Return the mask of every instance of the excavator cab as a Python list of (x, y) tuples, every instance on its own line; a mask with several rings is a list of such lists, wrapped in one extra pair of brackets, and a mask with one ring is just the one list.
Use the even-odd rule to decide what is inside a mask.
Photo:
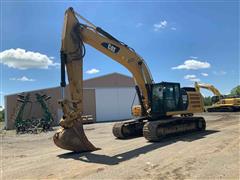
[(182, 95), (180, 85), (179, 83), (163, 82), (155, 84), (152, 85), (151, 109), (151, 118), (153, 119), (157, 119), (161, 117), (166, 116), (166, 112), (175, 111), (179, 111), (183, 110), (183, 106)]
[(213, 104), (217, 103), (220, 99), (220, 97), (218, 96), (212, 96), (211, 101)]
[(227, 98), (227, 97), (222, 95), (220, 96), (212, 96), (211, 99), (212, 104), (214, 104), (218, 102), (222, 99)]

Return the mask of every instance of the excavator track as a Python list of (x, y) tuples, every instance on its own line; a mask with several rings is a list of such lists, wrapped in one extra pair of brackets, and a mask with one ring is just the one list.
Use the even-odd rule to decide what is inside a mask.
[(122, 139), (126, 139), (135, 137), (139, 137), (143, 135), (143, 130), (142, 132), (143, 127), (146, 122), (146, 120), (140, 120), (142, 121), (134, 120), (130, 120), (132, 121), (119, 122), (114, 124), (112, 131), (114, 136), (117, 138)]
[(211, 107), (206, 110), (209, 112), (239, 112), (240, 111), (240, 107), (228, 106), (230, 107)]
[(176, 117), (172, 119), (161, 120), (155, 121), (150, 121), (145, 124), (143, 128), (143, 135), (148, 141), (155, 142), (159, 141), (167, 137), (193, 131), (201, 131), (205, 130), (206, 126), (206, 123), (203, 117)]

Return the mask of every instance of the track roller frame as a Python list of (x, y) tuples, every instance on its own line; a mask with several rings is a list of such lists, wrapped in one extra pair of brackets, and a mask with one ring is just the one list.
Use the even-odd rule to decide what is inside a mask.
[(133, 120), (125, 122), (121, 122), (115, 123), (112, 130), (113, 134), (116, 138), (122, 139), (126, 139), (135, 137), (139, 137), (143, 135), (143, 128), (144, 124), (148, 121), (145, 119), (141, 119), (139, 120)]
[(180, 117), (175, 117), (177, 118), (163, 120), (153, 121), (146, 122), (143, 128), (143, 135), (148, 141), (155, 142), (159, 141), (167, 137), (184, 133), (189, 132), (198, 131), (202, 131), (206, 129), (206, 123), (203, 117), (183, 117), (185, 118)]

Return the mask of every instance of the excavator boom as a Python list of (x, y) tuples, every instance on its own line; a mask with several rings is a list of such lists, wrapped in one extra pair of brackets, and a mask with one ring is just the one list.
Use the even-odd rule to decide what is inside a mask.
[[(124, 66), (132, 73), (136, 84), (136, 89), (140, 102), (142, 115), (146, 115), (149, 108), (149, 99), (148, 95), (150, 90), (150, 86), (153, 82), (151, 74), (145, 62), (134, 50), (118, 40), (100, 28), (94, 25), (78, 14), (74, 12), (73, 8), (69, 8), (65, 13), (63, 30), (62, 35), (61, 58), (61, 86), (66, 87), (65, 76), (65, 67), (66, 67), (68, 78), (71, 97), (71, 100), (64, 99), (60, 101), (64, 115), (60, 122), (62, 128), (53, 138), (56, 145), (62, 148), (77, 151), (95, 150), (96, 149), (87, 139), (82, 127), (81, 121), (83, 110), (83, 92), (82, 87), (83, 79), (82, 75), (83, 59), (85, 52), (84, 43), (88, 44)], [(71, 141), (77, 132), (82, 142), (71, 142)], [(78, 21), (77, 16), (86, 22), (88, 24), (83, 24)]]
[(216, 96), (221, 96), (221, 94), (219, 90), (217, 88), (210, 84), (200, 83), (195, 82), (195, 89), (198, 91), (200, 91), (200, 88), (202, 88), (206, 89), (210, 91)]

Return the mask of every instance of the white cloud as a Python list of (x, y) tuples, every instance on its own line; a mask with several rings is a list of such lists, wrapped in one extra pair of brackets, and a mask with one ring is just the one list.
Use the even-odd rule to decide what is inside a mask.
[(190, 58), (195, 59), (199, 58), (195, 56), (190, 56)]
[(213, 74), (218, 75), (226, 75), (227, 73), (227, 72), (222, 70), (220, 71), (213, 71)]
[(201, 75), (207, 77), (208, 75), (208, 73), (201, 73)]
[(196, 75), (185, 75), (184, 78), (185, 79), (190, 81), (199, 82), (200, 81), (199, 77), (198, 79)]
[(186, 75), (185, 74), (184, 79), (188, 79), (187, 80), (189, 79), (196, 78), (196, 75)]
[(174, 27), (171, 27), (171, 30), (175, 30), (173, 31), (178, 30)]
[(198, 78), (194, 78), (192, 79), (188, 79), (191, 81), (195, 82), (199, 82), (202, 81)]
[(18, 48), (16, 49), (10, 49), (0, 52), (1, 63), (8, 66), (8, 67), (13, 68), (19, 69), (23, 70), (33, 68), (48, 69), (49, 66), (59, 66), (59, 63), (55, 63), (51, 60), (55, 58), (53, 57), (49, 57), (46, 55), (42, 54), (38, 52), (27, 51), (23, 49)]
[(136, 27), (139, 28), (143, 26), (143, 23), (140, 22), (136, 24)]
[(210, 63), (206, 62), (204, 62), (196, 60), (190, 59), (191, 60), (186, 60), (184, 63), (175, 67), (172, 67), (172, 69), (188, 69), (188, 70), (190, 69), (195, 70), (200, 69), (209, 68), (211, 67)]
[(87, 70), (86, 73), (89, 74), (95, 74), (100, 72), (100, 70), (93, 68), (94, 69)]
[(10, 78), (9, 80), (19, 81), (23, 81), (23, 82), (27, 81), (32, 82), (37, 80), (33, 79), (32, 79), (25, 76), (20, 77), (22, 78)]
[(154, 29), (155, 32), (156, 30), (156, 32), (160, 30), (161, 29), (162, 29), (166, 28), (168, 23), (167, 22), (165, 19), (164, 21), (162, 21), (159, 23), (157, 23), (153, 25)]

